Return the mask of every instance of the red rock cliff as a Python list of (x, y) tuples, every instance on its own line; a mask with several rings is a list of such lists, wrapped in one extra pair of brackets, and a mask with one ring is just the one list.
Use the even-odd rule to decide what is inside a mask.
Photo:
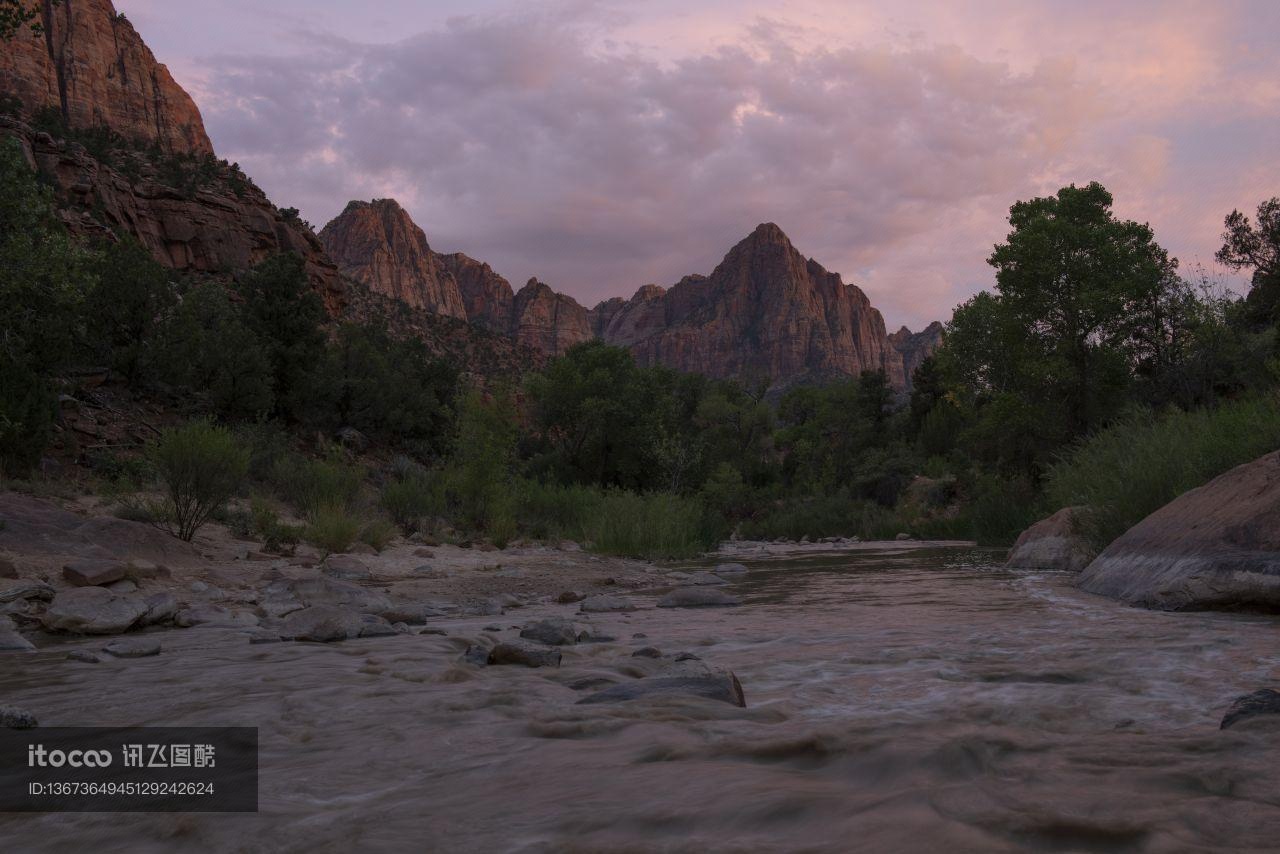
[(410, 306), (444, 316), (467, 319), (467, 312), (457, 282), (452, 273), (428, 244), (424, 233), (394, 199), (376, 199), (371, 202), (351, 201), (342, 213), (321, 230), (319, 237), (326, 250), (342, 272), (373, 290)]
[(104, 126), (129, 139), (153, 145), (172, 153), (212, 154), (213, 149), (194, 101), (174, 80), (165, 66), (160, 64), (125, 17), (116, 12), (110, 0), (64, 0), (56, 4), (45, 0), (28, 4), (38, 10), (43, 32), (38, 34), (26, 25), (0, 50), (0, 92), (20, 98), (22, 114), (29, 117), (42, 108), (57, 108), (70, 128), (79, 129)]

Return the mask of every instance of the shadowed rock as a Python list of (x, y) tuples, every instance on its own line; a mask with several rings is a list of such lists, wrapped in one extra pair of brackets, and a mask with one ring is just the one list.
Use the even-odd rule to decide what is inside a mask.
[(63, 578), (74, 586), (103, 586), (124, 580), (126, 575), (126, 565), (120, 561), (86, 559), (67, 563), (63, 568)]
[(15, 706), (3, 705), (0, 709), (0, 727), (15, 729), (29, 729), (38, 727), (38, 722), (34, 714)]
[(606, 594), (599, 594), (585, 597), (580, 604), (580, 611), (584, 613), (599, 613), (632, 611), (636, 609), (634, 603), (624, 597)]
[(717, 576), (735, 575), (747, 573), (749, 570), (745, 565), (738, 563), (718, 564), (713, 571)]
[(717, 586), (724, 585), (728, 583), (725, 579), (711, 573), (699, 571), (691, 574), (680, 582), (685, 585), (696, 586)]
[(487, 661), (488, 665), (523, 665), (529, 667), (560, 667), (562, 655), (558, 649), (542, 647), (518, 642), (503, 642), (498, 644), (489, 652)]
[(1063, 508), (1050, 516), (1037, 522), (1027, 529), (1018, 537), (1010, 551), (1007, 565), (1014, 569), (1067, 571), (1078, 572), (1084, 569), (1094, 557), (1094, 550), (1079, 532), (1078, 527), (1082, 508)]
[(333, 578), (346, 581), (358, 581), (367, 580), (372, 576), (366, 564), (358, 558), (350, 554), (330, 555), (322, 564), (322, 572), (326, 575)]
[(55, 594), (54, 588), (45, 582), (36, 580), (20, 580), (0, 587), (0, 604), (5, 604), (17, 601), (28, 601), (32, 600), (49, 601), (53, 599)]
[(117, 658), (139, 658), (159, 655), (161, 651), (161, 645), (158, 640), (150, 639), (123, 639), (109, 642), (103, 647), (103, 651)]
[(30, 651), (35, 649), (34, 645), (18, 632), (12, 621), (8, 616), (0, 615), (0, 651)]
[(1272, 689), (1261, 689), (1250, 694), (1237, 698), (1223, 717), (1220, 726), (1223, 730), (1254, 718), (1265, 716), (1275, 723), (1280, 725), (1280, 692)]

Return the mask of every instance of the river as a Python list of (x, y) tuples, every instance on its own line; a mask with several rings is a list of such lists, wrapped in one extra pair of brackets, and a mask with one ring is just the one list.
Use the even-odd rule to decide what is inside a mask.
[[(731, 609), (652, 609), (591, 616), (590, 624), (618, 641), (567, 647), (560, 670), (464, 666), (459, 654), (490, 623), (510, 629), (538, 616), (572, 614), (571, 606), (542, 604), (493, 616), (441, 620), (448, 635), (401, 636), (341, 643), (249, 646), (243, 634), (222, 628), (165, 632), (163, 656), (93, 665), (62, 660), (67, 646), (0, 658), (0, 701), (32, 709), (45, 725), (248, 725), (260, 728), (260, 813), (0, 815), (0, 851), (671, 851), (1164, 851), (1274, 850), (1280, 839), (1280, 728), (1254, 725), (1219, 732), (1218, 721), (1235, 696), (1274, 684), (1280, 657), (1280, 622), (1261, 616), (1149, 613), (1075, 591), (1063, 575), (1011, 573), (993, 565), (993, 552), (950, 548), (863, 550), (745, 560), (752, 572), (729, 587), (745, 604)], [(688, 699), (582, 707), (570, 683), (591, 675), (628, 679), (640, 665), (629, 653), (643, 645), (692, 653), (738, 674), (748, 707)]]

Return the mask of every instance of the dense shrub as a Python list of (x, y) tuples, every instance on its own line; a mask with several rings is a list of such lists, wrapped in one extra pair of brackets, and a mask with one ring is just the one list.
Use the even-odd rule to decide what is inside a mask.
[(357, 539), (362, 529), (362, 521), (344, 506), (320, 506), (311, 512), (303, 536), (307, 542), (327, 553), (345, 553)]
[(151, 458), (165, 491), (172, 533), (188, 542), (214, 511), (233, 495), (247, 472), (249, 454), (239, 446), (231, 432), (224, 428), (198, 421), (165, 431), (151, 449)]
[(270, 480), (282, 498), (290, 502), (304, 514), (310, 516), (322, 510), (352, 510), (356, 505), (365, 476), (364, 469), (346, 463), (337, 457), (310, 460), (294, 455), (289, 455), (278, 460), (272, 470)]
[(701, 503), (695, 499), (664, 493), (639, 494), (617, 490), (610, 490), (599, 494), (597, 500), (587, 507), (581, 526), (583, 537), (592, 550), (606, 554), (651, 559), (685, 558), (698, 556), (713, 546), (718, 538), (708, 530)]
[(375, 519), (366, 523), (361, 530), (358, 537), (361, 542), (371, 547), (376, 551), (380, 552), (396, 537), (397, 529), (392, 523), (382, 519)]
[(1049, 470), (1046, 488), (1049, 507), (1082, 506), (1090, 508), (1083, 521), (1086, 534), (1099, 550), (1134, 524), (1185, 491), (1202, 484), (1230, 468), (1280, 448), (1280, 398), (1268, 396), (1225, 404), (1216, 409), (1189, 412), (1171, 411), (1158, 415), (1139, 411), (1078, 445)]
[(384, 485), (380, 499), (381, 505), (396, 525), (407, 535), (419, 530), (423, 519), (428, 516), (441, 515), (446, 511), (443, 490), (443, 479), (438, 476), (431, 476), (423, 472), (409, 472), (393, 478)]

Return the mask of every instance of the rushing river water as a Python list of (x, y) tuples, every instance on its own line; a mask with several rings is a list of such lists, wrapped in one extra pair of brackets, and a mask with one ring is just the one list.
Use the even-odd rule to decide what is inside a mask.
[[(450, 635), (403, 636), (330, 645), (284, 644), (250, 647), (241, 633), (211, 629), (166, 632), (162, 657), (92, 665), (63, 661), (61, 651), (0, 657), (0, 700), (32, 709), (46, 725), (253, 725), (260, 728), (260, 814), (0, 815), (0, 850), (7, 851), (802, 851), (1147, 851), (1274, 850), (1280, 843), (1280, 729), (1256, 725), (1220, 732), (1217, 723), (1235, 696), (1273, 684), (1280, 658), (1280, 623), (1269, 617), (1145, 612), (1077, 592), (1063, 576), (1015, 574), (990, 566), (992, 554), (962, 549), (860, 551), (748, 562), (753, 572), (730, 588), (744, 599), (743, 607), (595, 615), (589, 623), (618, 642), (567, 647), (561, 670), (459, 665), (461, 649), (492, 622), (508, 628), (539, 616), (571, 614), (571, 606), (547, 605), (440, 623)], [(577, 706), (572, 682), (594, 675), (615, 679), (639, 673), (630, 651), (643, 645), (688, 652), (737, 672), (749, 706), (680, 699), (609, 706)]]

